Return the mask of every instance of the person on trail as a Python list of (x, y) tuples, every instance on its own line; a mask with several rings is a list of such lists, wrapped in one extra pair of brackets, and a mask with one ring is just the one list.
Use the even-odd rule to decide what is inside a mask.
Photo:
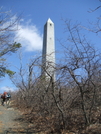
[(4, 103), (6, 99), (6, 96), (7, 92), (4, 92), (1, 96), (2, 100), (2, 104), (4, 107)]
[(7, 104), (7, 100), (8, 102), (11, 97), (11, 95), (9, 93), (5, 92), (1, 95), (2, 101), (2, 105), (4, 106), (5, 101)]

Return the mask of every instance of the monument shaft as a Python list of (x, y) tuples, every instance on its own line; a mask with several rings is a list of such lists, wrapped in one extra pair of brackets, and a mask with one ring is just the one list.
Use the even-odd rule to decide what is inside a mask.
[(49, 18), (48, 20), (44, 26), (44, 30), (43, 45), (42, 60), (42, 75), (44, 75), (48, 77), (51, 76), (55, 79), (55, 47), (54, 32), (54, 24)]

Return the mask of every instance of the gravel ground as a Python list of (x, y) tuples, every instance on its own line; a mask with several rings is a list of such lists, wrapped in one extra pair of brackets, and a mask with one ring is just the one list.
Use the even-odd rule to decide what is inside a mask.
[(26, 123), (21, 114), (18, 110), (15, 110), (12, 106), (6, 107), (8, 106), (1, 106), (0, 104), (0, 134), (39, 134), (37, 133), (36, 133), (32, 130), (31, 129), (29, 126), (31, 126), (27, 123)]

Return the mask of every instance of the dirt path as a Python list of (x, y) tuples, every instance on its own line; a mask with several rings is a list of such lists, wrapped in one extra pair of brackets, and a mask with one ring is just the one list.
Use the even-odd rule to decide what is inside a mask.
[(20, 112), (19, 111), (14, 109), (14, 108), (10, 106), (8, 108), (5, 106), (1, 106), (0, 104), (0, 134), (23, 134), (21, 133), (26, 134), (38, 134), (33, 131), (35, 130), (31, 130), (31, 129), (28, 123), (26, 122), (25, 121), (22, 116)]

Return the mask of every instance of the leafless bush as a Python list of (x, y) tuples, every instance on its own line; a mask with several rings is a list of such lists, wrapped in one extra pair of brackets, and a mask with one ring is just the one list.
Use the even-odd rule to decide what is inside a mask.
[[(26, 116), (29, 121), (37, 124), (38, 129), (42, 129), (49, 128), (52, 132), (58, 131), (58, 133), (64, 129), (68, 129), (76, 131), (76, 129), (81, 130), (88, 125), (100, 121), (96, 118), (100, 116), (98, 113), (98, 108), (101, 112), (100, 106), (101, 102), (101, 89), (100, 91), (101, 83), (100, 85), (101, 77), (101, 56), (92, 46), (87, 40), (84, 35), (82, 38), (77, 24), (76, 26), (72, 26), (70, 22), (66, 21), (65, 20), (66, 28), (69, 32), (69, 36), (68, 36), (67, 40), (71, 45), (71, 47), (61, 43), (64, 49), (64, 54), (65, 54), (63, 63), (53, 66), (57, 76), (56, 81), (47, 70), (48, 66), (44, 70), (48, 77), (48, 79), (44, 76), (40, 76), (40, 70), (38, 75), (36, 75), (36, 66), (39, 71), (42, 66), (41, 61), (41, 57), (36, 58), (31, 61), (26, 69), (21, 65), (21, 67), (19, 70), (19, 75), (15, 77), (18, 80), (12, 79), (12, 80), (19, 89), (16, 95), (16, 99), (17, 105), (21, 108), (26, 109)], [(95, 118), (95, 113), (99, 115)]]

